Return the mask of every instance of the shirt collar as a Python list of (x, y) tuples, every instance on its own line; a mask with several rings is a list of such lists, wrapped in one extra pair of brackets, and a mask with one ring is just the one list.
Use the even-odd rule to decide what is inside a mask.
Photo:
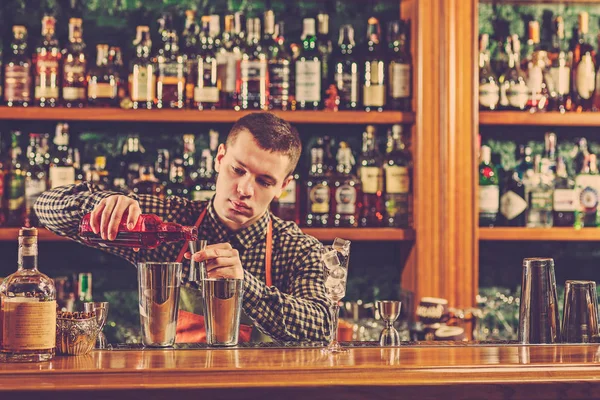
[(206, 228), (202, 230), (206, 236), (210, 231), (211, 236), (215, 236), (215, 240), (222, 242), (227, 242), (236, 239), (244, 248), (248, 249), (264, 239), (270, 217), (269, 212), (265, 212), (262, 217), (251, 225), (236, 232), (233, 231), (220, 221), (214, 208), (213, 199), (207, 204), (207, 214), (206, 223), (201, 224)]

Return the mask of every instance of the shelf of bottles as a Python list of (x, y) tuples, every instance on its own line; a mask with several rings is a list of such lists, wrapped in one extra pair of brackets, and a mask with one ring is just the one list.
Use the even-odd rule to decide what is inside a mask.
[(480, 241), (600, 241), (600, 229), (574, 229), (570, 227), (536, 228), (502, 227), (496, 227), (492, 228), (478, 228), (478, 237)]
[(533, 113), (514, 111), (485, 111), (479, 113), (479, 125), (484, 126), (541, 126), (558, 127), (562, 126), (583, 127), (600, 127), (600, 112), (579, 112), (566, 113), (547, 111), (549, 112), (539, 112)]

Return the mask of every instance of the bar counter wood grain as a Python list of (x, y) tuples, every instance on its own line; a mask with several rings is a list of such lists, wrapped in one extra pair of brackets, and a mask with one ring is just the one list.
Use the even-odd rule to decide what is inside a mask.
[(345, 354), (334, 356), (322, 355), (320, 349), (260, 349), (95, 351), (84, 357), (56, 357), (52, 362), (35, 364), (0, 364), (0, 399), (128, 399), (166, 399), (173, 400), (196, 399), (308, 399), (312, 400), (355, 399), (582, 399), (600, 398), (600, 354), (598, 345), (545, 345), (541, 346), (428, 346), (389, 348), (354, 348)]

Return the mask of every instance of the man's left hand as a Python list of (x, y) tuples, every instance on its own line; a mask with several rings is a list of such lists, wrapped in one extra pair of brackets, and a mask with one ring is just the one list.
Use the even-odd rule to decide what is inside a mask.
[(192, 257), (194, 261), (199, 262), (205, 261), (208, 278), (219, 278), (244, 279), (244, 273), (238, 251), (232, 247), (229, 243), (220, 243), (218, 244), (208, 245), (202, 250), (191, 255), (189, 252), (185, 254), (186, 259)]

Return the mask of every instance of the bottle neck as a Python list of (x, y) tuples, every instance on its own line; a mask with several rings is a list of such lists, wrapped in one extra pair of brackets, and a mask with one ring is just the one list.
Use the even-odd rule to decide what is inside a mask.
[(19, 237), (18, 262), (18, 270), (38, 270), (38, 254), (37, 237)]

